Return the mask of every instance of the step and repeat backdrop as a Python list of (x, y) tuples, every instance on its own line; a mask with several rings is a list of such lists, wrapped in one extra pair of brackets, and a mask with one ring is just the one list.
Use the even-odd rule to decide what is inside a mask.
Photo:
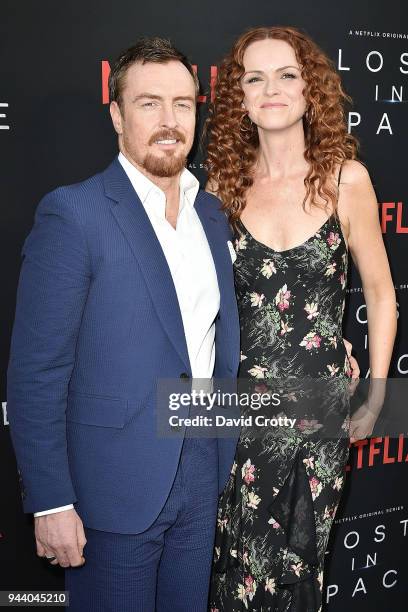
[[(348, 114), (349, 130), (361, 140), (361, 159), (367, 164), (377, 193), (379, 218), (391, 264), (399, 311), (399, 327), (390, 376), (402, 379), (408, 375), (408, 194), (406, 145), (408, 138), (408, 7), (401, 2), (377, 0), (333, 3), (322, 0), (275, 3), (265, 0), (249, 3), (239, 0), (189, 2), (182, 0), (139, 3), (128, 0), (82, 0), (26, 2), (2, 0), (0, 11), (0, 243), (1, 255), (0, 454), (1, 493), (0, 510), (0, 589), (63, 589), (63, 572), (36, 558), (31, 517), (22, 514), (15, 461), (10, 442), (7, 417), (6, 372), (22, 244), (30, 230), (39, 198), (57, 186), (79, 181), (106, 167), (118, 151), (108, 111), (107, 80), (112, 63), (120, 51), (133, 43), (141, 35), (167, 36), (190, 57), (196, 67), (203, 88), (198, 107), (201, 127), (206, 116), (219, 63), (238, 34), (250, 27), (261, 25), (291, 25), (305, 29), (332, 58), (354, 103)], [(404, 430), (359, 442), (351, 450), (345, 494), (336, 518), (327, 555), (325, 582), (325, 609), (330, 612), (405, 612), (408, 599), (408, 574), (407, 553), (408, 531), (408, 444)], [(369, 377), (366, 305), (357, 271), (350, 270), (345, 336), (351, 340), (364, 377)], [(201, 182), (205, 182), (204, 147), (197, 142), (188, 164)]]

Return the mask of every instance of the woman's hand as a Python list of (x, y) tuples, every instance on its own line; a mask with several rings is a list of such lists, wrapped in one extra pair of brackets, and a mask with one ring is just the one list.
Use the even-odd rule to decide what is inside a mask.
[(350, 443), (352, 444), (357, 441), (371, 436), (378, 417), (369, 407), (367, 403), (364, 403), (352, 416), (350, 422)]
[(352, 374), (351, 377), (353, 379), (358, 379), (360, 375), (360, 370), (359, 365), (356, 359), (352, 355), (352, 345), (349, 341), (344, 338), (343, 337), (343, 341), (349, 361), (351, 369)]
[(359, 408), (352, 414), (350, 421), (350, 442), (353, 443), (358, 440), (371, 436), (375, 425), (378, 419), (384, 404), (386, 392), (386, 379), (371, 379), (367, 398)]

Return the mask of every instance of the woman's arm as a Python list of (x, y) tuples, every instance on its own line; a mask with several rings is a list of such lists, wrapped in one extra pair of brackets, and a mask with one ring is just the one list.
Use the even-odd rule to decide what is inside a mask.
[(339, 214), (344, 226), (350, 252), (361, 278), (367, 309), (370, 375), (371, 381), (367, 402), (353, 415), (351, 430), (351, 443), (371, 434), (384, 400), (385, 392), (385, 384), (391, 359), (397, 326), (397, 315), (395, 291), (380, 228), (377, 199), (368, 173), (364, 166), (357, 161), (349, 160), (343, 166), (339, 203)]
[(351, 255), (360, 275), (367, 308), (370, 374), (372, 379), (387, 378), (396, 333), (397, 317), (395, 291), (380, 228), (377, 199), (368, 173), (365, 167), (357, 161), (347, 160), (343, 166), (339, 203), (339, 214), (346, 227), (347, 239)]

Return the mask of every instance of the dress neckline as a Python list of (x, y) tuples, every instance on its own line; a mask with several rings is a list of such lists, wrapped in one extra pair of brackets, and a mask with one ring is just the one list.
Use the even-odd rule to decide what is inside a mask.
[[(244, 232), (256, 243), (270, 251), (276, 254), (283, 254), (291, 252), (296, 250), (304, 246), (315, 238), (326, 226), (334, 217), (333, 215), (330, 215), (322, 225), (316, 230), (314, 234), (305, 239), (302, 243), (294, 246), (287, 249), (281, 250), (277, 250), (270, 246), (256, 239), (246, 227), (240, 219), (237, 220)], [(341, 227), (336, 223), (337, 227), (345, 245), (346, 245)]]

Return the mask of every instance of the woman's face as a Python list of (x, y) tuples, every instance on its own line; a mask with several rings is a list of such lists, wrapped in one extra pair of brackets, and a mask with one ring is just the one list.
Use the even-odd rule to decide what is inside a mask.
[(306, 102), (302, 92), (306, 84), (301, 75), (301, 69), (293, 49), (287, 42), (275, 39), (267, 39), (251, 43), (244, 53), (243, 60), (245, 72), (241, 80), (241, 84), (244, 94), (243, 104), (250, 118), (257, 127), (264, 131), (285, 130), (301, 120), (306, 110)]

